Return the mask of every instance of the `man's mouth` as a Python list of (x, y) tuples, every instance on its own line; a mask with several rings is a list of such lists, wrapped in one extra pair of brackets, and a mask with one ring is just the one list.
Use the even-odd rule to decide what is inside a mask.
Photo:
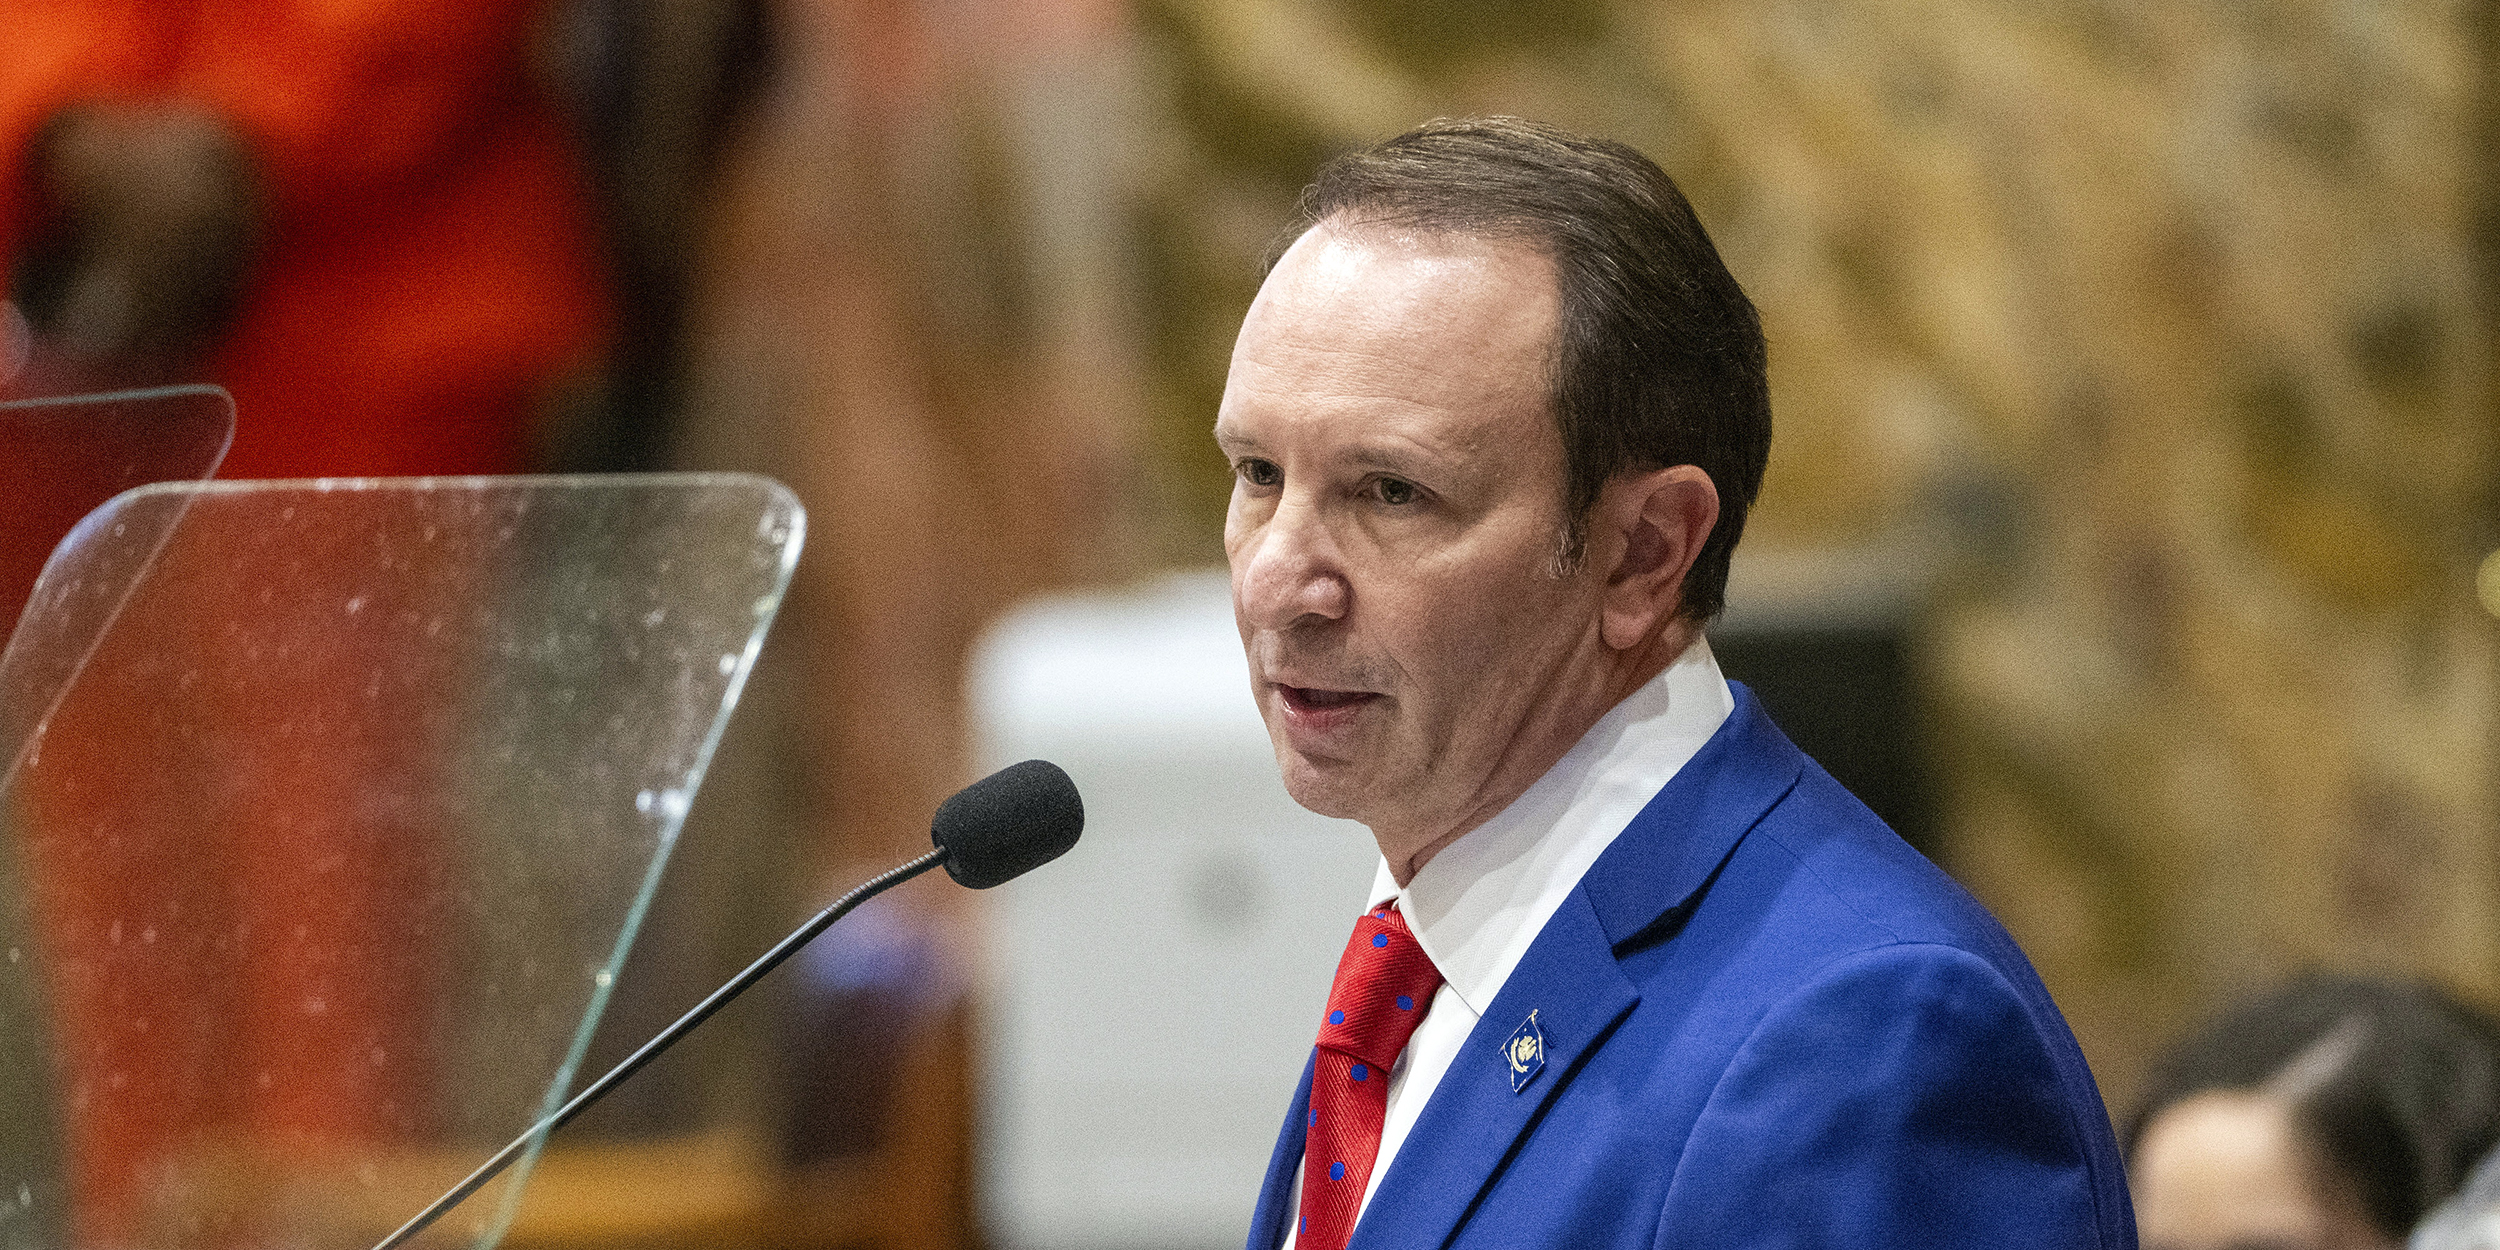
[(1375, 692), (1298, 687), (1280, 684), (1277, 688), (1288, 709), (1302, 714), (1321, 713), (1350, 708), (1381, 697)]

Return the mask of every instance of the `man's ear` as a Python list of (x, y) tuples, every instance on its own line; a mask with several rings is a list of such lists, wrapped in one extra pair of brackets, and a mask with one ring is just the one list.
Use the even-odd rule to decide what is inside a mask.
[(1682, 583), (1717, 521), (1720, 499), (1707, 472), (1691, 464), (1617, 476), (1602, 492), (1592, 520), (1610, 531), (1602, 537), (1592, 534), (1592, 555), (1611, 555), (1601, 617), (1601, 640), (1618, 652), (1632, 650), (1655, 638), (1682, 606)]

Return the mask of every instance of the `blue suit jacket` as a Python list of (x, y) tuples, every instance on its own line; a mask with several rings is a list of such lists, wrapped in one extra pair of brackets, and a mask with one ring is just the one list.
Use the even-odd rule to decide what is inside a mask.
[[(1450, 1066), (1359, 1222), (1349, 1250), (1405, 1248), (2064, 1247), (2133, 1250), (2136, 1235), (2119, 1156), (2097, 1089), (2064, 1021), (2022, 953), (1976, 901), (1909, 847), (1782, 735), (1740, 685), (1733, 714), (1597, 861), (1541, 932)], [(1303, 1143), (1311, 1077), (1307, 1064), (1271, 1161), (1249, 1235), (1250, 1250), (1279, 1246)], [(1547, 1047), (1544, 1067), (1515, 1093), (1502, 1046), (1533, 1010)]]

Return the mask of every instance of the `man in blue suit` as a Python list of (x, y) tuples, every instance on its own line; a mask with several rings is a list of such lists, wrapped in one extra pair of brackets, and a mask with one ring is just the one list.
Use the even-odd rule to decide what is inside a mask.
[(1253, 1218), (1249, 1250), (1416, 1247), (2134, 1247), (2121, 1166), (2098, 1092), (2059, 1013), (2021, 953), (1986, 912), (1789, 743), (1743, 689), (1723, 681), (1704, 636), (1768, 453), (1765, 353), (1756, 315), (1670, 179), (1631, 149), (1512, 119), (1440, 122), (1332, 163), (1305, 196), (1306, 229), (1277, 262), (1242, 325), (1215, 433), (1237, 476), (1225, 536), (1251, 681), (1289, 791), (1308, 808), (1368, 824), (1383, 853), (1368, 910), (1357, 920)]

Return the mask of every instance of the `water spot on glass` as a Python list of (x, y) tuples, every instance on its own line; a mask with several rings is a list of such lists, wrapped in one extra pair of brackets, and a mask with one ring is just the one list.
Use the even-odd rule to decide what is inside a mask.
[(367, 1188), (374, 1188), (378, 1183), (378, 1168), (372, 1161), (366, 1161), (359, 1164), (357, 1171), (357, 1177), (359, 1184)]
[(387, 1065), (387, 1053), (385, 1049), (380, 1047), (375, 1047), (370, 1052), (370, 1061), (374, 1067), (379, 1068)]
[(31, 1190), (29, 1184), (22, 1181), (18, 1187), (17, 1194), (19, 1204), (22, 1208), (31, 1205)]
[(347, 600), (345, 604), (345, 612), (350, 615), (358, 614), (367, 602), (367, 596), (359, 595)]
[(128, 1081), (127, 1072), (118, 1070), (108, 1077), (108, 1088), (119, 1089), (126, 1087)]
[(115, 919), (111, 926), (108, 939), (111, 944), (119, 945), (122, 940), (123, 934), (123, 922), (119, 919)]
[(303, 1000), (302, 1007), (304, 1013), (310, 1016), (321, 1016), (326, 1014), (328, 1007), (327, 999), (317, 996), (311, 996)]
[(147, 926), (142, 929), (140, 939), (143, 944), (153, 944), (157, 939), (157, 929), (153, 926)]
[(718, 664), (718, 672), (724, 676), (731, 675), (735, 670), (739, 658), (734, 654), (724, 654), (719, 657)]
[(606, 969), (602, 969), (595, 974), (593, 978), (595, 985), (604, 988), (610, 986), (613, 981), (613, 975), (611, 971)]
[(642, 622), (647, 627), (658, 627), (665, 619), (667, 611), (663, 608), (656, 608), (642, 616)]
[(638, 812), (648, 814), (653, 811), (657, 801), (657, 796), (655, 792), (647, 789), (638, 793), (635, 800), (635, 805)]
[(23, 955), (22, 951), (19, 947), (12, 946), (8, 952), (8, 959), (11, 964), (16, 964), (22, 961)]
[(255, 1078), (256, 1085), (262, 1089), (269, 1089), (273, 1083), (272, 1073), (266, 1069), (256, 1071)]
[(690, 805), (690, 798), (683, 789), (671, 788), (659, 793), (659, 806), (663, 815), (672, 820), (683, 819)]

